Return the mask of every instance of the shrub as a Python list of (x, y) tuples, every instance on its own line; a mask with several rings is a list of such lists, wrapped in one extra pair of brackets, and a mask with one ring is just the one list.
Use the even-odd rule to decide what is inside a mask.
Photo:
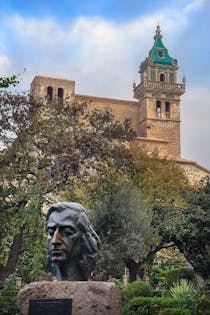
[(190, 268), (173, 268), (175, 269), (168, 270), (166, 273), (166, 288), (170, 288), (173, 284), (173, 283), (178, 281), (181, 279), (185, 279), (191, 282), (195, 285), (197, 284), (196, 276), (194, 270)]
[(184, 279), (181, 279), (181, 280), (174, 284), (170, 289), (170, 295), (175, 298), (181, 298), (185, 300), (192, 300), (196, 298), (198, 294), (197, 290), (194, 288), (193, 284), (188, 281)]
[(16, 285), (15, 279), (17, 276), (17, 274), (13, 274), (9, 276), (2, 285), (1, 287), (0, 294), (0, 314), (3, 315), (15, 315), (17, 314), (16, 299), (19, 288)]
[[(144, 297), (135, 297), (128, 302), (128, 304), (123, 307), (122, 311), (122, 315), (159, 315), (159, 312), (164, 310), (165, 309), (172, 309), (177, 308), (181, 310), (187, 309), (185, 305), (185, 303), (182, 299), (170, 298), (164, 298)], [(187, 315), (187, 312), (185, 312), (186, 314)]]
[(152, 268), (150, 272), (149, 277), (150, 285), (155, 288), (157, 286), (165, 286), (166, 281), (166, 277), (167, 271), (158, 266), (153, 268)]
[(209, 298), (210, 298), (210, 279), (206, 279), (199, 287), (199, 288), (203, 294)]
[(201, 297), (197, 304), (196, 311), (197, 309), (197, 314), (200, 315), (210, 315), (210, 301), (207, 296), (205, 296), (205, 295)]
[(160, 315), (191, 315), (191, 314), (190, 310), (177, 308), (167, 308), (162, 310), (157, 314)]
[(122, 290), (122, 301), (125, 302), (126, 302), (134, 297), (140, 297), (138, 296), (148, 297), (152, 296), (152, 291), (150, 287), (146, 282), (142, 281), (135, 281), (125, 286)]

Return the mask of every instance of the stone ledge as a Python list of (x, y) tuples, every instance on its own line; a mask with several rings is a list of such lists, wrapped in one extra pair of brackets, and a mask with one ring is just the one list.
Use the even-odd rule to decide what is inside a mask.
[(21, 315), (27, 315), (29, 306), (29, 299), (44, 298), (72, 298), (72, 315), (120, 315), (120, 292), (114, 283), (106, 282), (93, 282), (91, 281), (85, 282), (58, 281), (48, 282), (42, 281), (44, 282), (35, 282), (28, 285), (21, 290), (18, 295), (17, 301), (17, 305)]

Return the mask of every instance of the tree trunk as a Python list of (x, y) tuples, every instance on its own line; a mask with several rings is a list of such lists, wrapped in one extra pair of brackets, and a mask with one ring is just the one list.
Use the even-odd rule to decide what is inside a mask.
[(23, 228), (21, 228), (20, 233), (15, 235), (13, 239), (12, 245), (10, 251), (10, 253), (7, 262), (5, 266), (0, 274), (0, 281), (4, 281), (10, 274), (14, 273), (18, 260), (18, 256), (22, 245), (23, 235)]
[(210, 277), (209, 264), (210, 260), (209, 257), (209, 253), (207, 249), (203, 250), (202, 249), (201, 247), (194, 248), (190, 246), (185, 244), (185, 245), (181, 242), (176, 240), (174, 243), (175, 243), (179, 250), (184, 256), (188, 262), (193, 268), (196, 273), (204, 280), (209, 278)]
[(141, 263), (136, 263), (134, 260), (130, 259), (126, 262), (126, 266), (129, 270), (130, 282), (136, 281), (137, 277), (137, 272), (139, 268), (140, 264)]
[(147, 281), (148, 275), (148, 266), (144, 263), (143, 262), (141, 268), (139, 268), (139, 275), (141, 280), (146, 281)]
[[(128, 259), (125, 263), (126, 266), (129, 270), (130, 278), (130, 282), (132, 282), (136, 280), (137, 276), (138, 269), (139, 271), (140, 278), (145, 281), (147, 277), (147, 269), (149, 265), (151, 265), (154, 259), (155, 254), (161, 249), (164, 248), (169, 248), (173, 246), (174, 246), (174, 244), (166, 245), (164, 247), (164, 243), (162, 242), (156, 246), (151, 248), (146, 257), (142, 258), (137, 262), (136, 262), (132, 259)], [(140, 271), (139, 269), (142, 264), (142, 267)], [(145, 265), (145, 267), (143, 267), (144, 263)]]

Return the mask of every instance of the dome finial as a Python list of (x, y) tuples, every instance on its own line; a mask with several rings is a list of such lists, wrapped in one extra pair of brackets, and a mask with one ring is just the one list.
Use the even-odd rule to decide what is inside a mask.
[(157, 37), (162, 38), (161, 32), (160, 28), (159, 21), (158, 21), (156, 29), (156, 36), (155, 34), (154, 39), (159, 38)]

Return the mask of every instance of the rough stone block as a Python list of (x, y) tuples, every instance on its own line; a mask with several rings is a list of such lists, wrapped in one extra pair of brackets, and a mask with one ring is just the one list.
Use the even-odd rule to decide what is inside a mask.
[(18, 295), (17, 301), (17, 305), (21, 315), (27, 315), (29, 307), (29, 299), (42, 298), (68, 298), (72, 299), (72, 315), (120, 315), (120, 294), (119, 290), (114, 283), (106, 282), (86, 282), (56, 281), (51, 282), (35, 282), (28, 285), (21, 290)]

